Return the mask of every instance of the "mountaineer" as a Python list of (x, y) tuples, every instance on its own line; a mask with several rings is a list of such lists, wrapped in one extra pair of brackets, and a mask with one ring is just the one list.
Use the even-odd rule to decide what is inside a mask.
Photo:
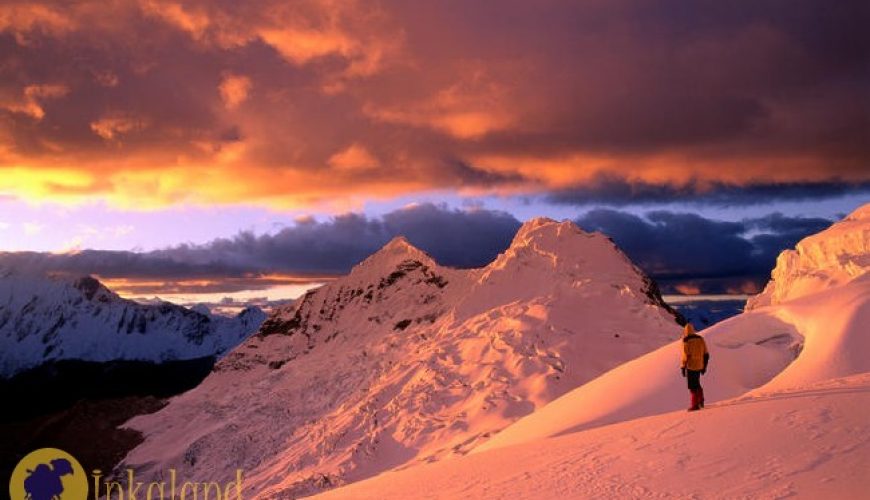
[(700, 380), (701, 375), (705, 374), (708, 365), (709, 355), (706, 344), (703, 338), (695, 332), (695, 330), (691, 323), (687, 323), (684, 328), (683, 339), (683, 346), (681, 366), (681, 373), (683, 377), (687, 378), (688, 388), (691, 394), (691, 405), (687, 411), (695, 411), (704, 407), (704, 395)]

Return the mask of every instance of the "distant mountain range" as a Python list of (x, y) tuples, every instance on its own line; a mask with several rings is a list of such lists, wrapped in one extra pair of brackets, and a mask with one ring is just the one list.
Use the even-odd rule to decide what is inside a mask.
[(91, 276), (76, 277), (0, 268), (0, 378), (7, 378), (44, 364), (68, 360), (102, 362), (127, 360), (158, 363), (221, 356), (257, 330), (267, 315), (259, 309), (251, 306), (233, 318), (210, 314), (206, 308), (191, 309), (165, 302), (146, 305), (122, 298)]
[(735, 299), (727, 299), (719, 298), (708, 300), (694, 298), (690, 300), (670, 301), (668, 303), (699, 331), (707, 328), (729, 318), (742, 313), (747, 302), (745, 298)]

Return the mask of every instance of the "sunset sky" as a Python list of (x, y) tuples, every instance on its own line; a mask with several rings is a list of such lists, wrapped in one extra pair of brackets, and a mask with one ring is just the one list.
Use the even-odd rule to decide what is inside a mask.
[(539, 215), (576, 220), (584, 229), (605, 231), (670, 293), (751, 293), (764, 283), (777, 253), (870, 199), (870, 38), (866, 34), (870, 8), (864, 1), (567, 1), (435, 2), (326, 0), (244, 1), (85, 0), (76, 2), (4, 1), (0, 8), (0, 248), (0, 264), (100, 275), (129, 294), (240, 293), (280, 285), (283, 296), (341, 272), (400, 233), (447, 265), (481, 266), (504, 248), (521, 221)]

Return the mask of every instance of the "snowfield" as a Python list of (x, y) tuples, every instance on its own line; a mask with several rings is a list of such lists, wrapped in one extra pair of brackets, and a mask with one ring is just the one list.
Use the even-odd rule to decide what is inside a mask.
[(870, 480), (866, 475), (870, 461), (870, 375), (866, 373), (792, 389), (753, 395), (711, 405), (697, 413), (678, 411), (550, 438), (393, 472), (318, 495), (316, 499), (475, 499), (640, 498), (769, 499), (791, 497), (821, 499), (866, 499)]
[[(680, 376), (679, 367), (682, 345), (682, 341), (677, 341), (648, 354), (633, 360), (572, 391), (531, 415), (520, 420), (475, 450), (476, 452), (553, 436), (620, 421), (687, 408), (689, 402), (685, 379)], [(793, 326), (765, 313), (742, 314), (717, 325), (703, 332), (711, 353), (709, 376), (701, 377), (707, 403), (741, 395), (769, 381), (795, 359), (803, 339)]]

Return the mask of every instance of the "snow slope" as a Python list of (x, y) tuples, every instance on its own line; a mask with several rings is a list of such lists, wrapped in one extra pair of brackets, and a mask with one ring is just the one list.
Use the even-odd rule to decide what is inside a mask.
[(127, 425), (144, 433), (145, 441), (128, 455), (122, 467), (133, 466), (141, 477), (156, 477), (170, 467), (199, 480), (223, 480), (240, 467), (245, 470), (246, 494), (264, 497), (296, 496), (372, 476), (388, 469), (464, 454), (507, 425), (577, 386), (678, 336), (680, 329), (652, 283), (604, 235), (586, 233), (570, 223), (537, 218), (523, 225), (507, 251), (485, 268), (466, 270), (446, 269), (399, 237), (343, 277), (307, 294), (293, 306), (277, 310), (254, 336), (223, 359), (199, 387), (178, 397), (159, 413), (135, 418)]
[[(592, 381), (573, 390), (535, 413), (515, 423), (478, 448), (475, 452), (506, 446), (602, 425), (675, 410), (689, 406), (685, 379), (680, 376), (679, 369), (682, 341), (676, 341), (655, 351), (628, 362)], [(706, 400), (710, 402), (740, 395), (767, 382), (793, 361), (804, 340), (793, 326), (765, 313), (742, 314), (716, 325), (703, 332), (711, 353), (710, 370), (703, 380)]]
[[(735, 397), (757, 388), (762, 391), (777, 390), (870, 371), (870, 278), (870, 210), (865, 206), (830, 228), (799, 242), (797, 255), (809, 254), (820, 267), (817, 271), (810, 263), (796, 265), (793, 258), (781, 258), (773, 274), (778, 283), (803, 283), (796, 298), (767, 307), (758, 307), (703, 331), (711, 353), (710, 369), (703, 381), (707, 402)], [(509, 427), (474, 452), (487, 450), (601, 425), (674, 410), (688, 405), (685, 381), (678, 374), (681, 341), (676, 342), (631, 361), (576, 389)], [(766, 287), (764, 294), (777, 295), (777, 284)], [(786, 250), (783, 255), (791, 255), (797, 252)]]
[(471, 455), (385, 474), (319, 495), (315, 499), (418, 499), (655, 498), (665, 497), (719, 499), (748, 498), (768, 499), (789, 497), (853, 499), (866, 498), (870, 480), (866, 472), (870, 457), (870, 419), (866, 418), (870, 402), (870, 374), (866, 373), (764, 394), (755, 394), (721, 403), (695, 413), (680, 411), (616, 424)]
[(168, 303), (145, 305), (121, 298), (92, 277), (72, 277), (9, 269), (0, 269), (0, 377), (7, 377), (50, 360), (73, 359), (91, 361), (132, 360), (162, 361), (190, 359), (223, 354), (256, 330), (265, 318), (265, 314), (257, 308), (246, 309), (234, 318), (215, 316)]

